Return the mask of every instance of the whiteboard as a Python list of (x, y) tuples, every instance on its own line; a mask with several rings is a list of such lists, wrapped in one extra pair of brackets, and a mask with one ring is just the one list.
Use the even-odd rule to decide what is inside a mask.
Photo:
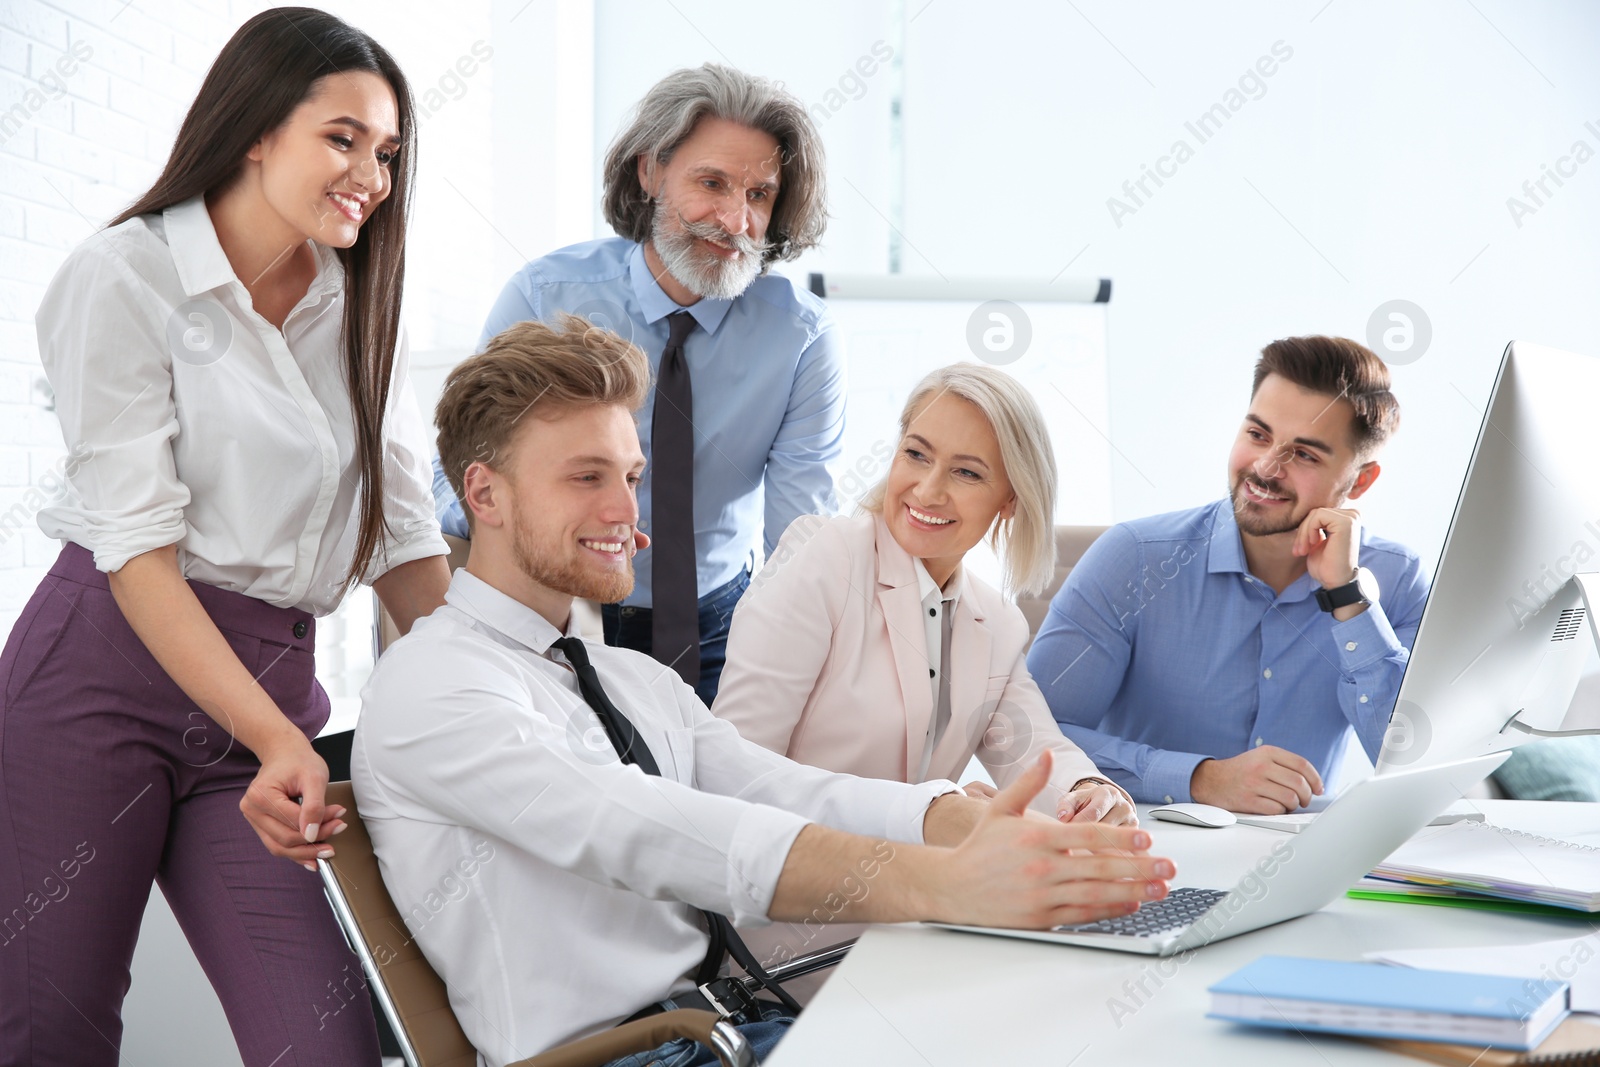
[[(988, 339), (1000, 345), (1006, 341), (1004, 323), (979, 314), (978, 344), (971, 343), (974, 316), (985, 304), (968, 300), (906, 300), (838, 299), (827, 301), (845, 343), (848, 372), (847, 414), (842, 457), (834, 480), (843, 515), (853, 513), (859, 500), (886, 474), (898, 444), (898, 416), (913, 387), (929, 371), (956, 362), (990, 362), (1020, 380), (1034, 396), (1048, 426), (1058, 472), (1056, 523), (1109, 525), (1111, 521), (1111, 457), (1107, 371), (1107, 304), (1016, 301), (1030, 336), (1021, 351), (988, 351), (982, 331), (999, 330)], [(999, 564), (982, 548), (969, 559), (969, 567), (998, 586)], [(1013, 349), (1024, 325), (1020, 319), (1012, 328)]]
[[(845, 345), (848, 378), (847, 411), (842, 456), (835, 468), (835, 487), (842, 514), (853, 514), (860, 499), (886, 474), (898, 442), (898, 417), (911, 388), (929, 371), (956, 362), (990, 362), (1023, 381), (1038, 402), (1049, 430), (1058, 472), (1056, 523), (1109, 525), (1112, 519), (1107, 370), (1107, 303), (1025, 299), (1013, 302), (1022, 317), (1012, 324), (1011, 350), (991, 351), (984, 344), (983, 330), (1002, 329), (989, 340), (1004, 342), (1002, 325), (980, 314), (976, 347), (969, 337), (975, 314), (988, 302), (971, 299), (918, 299), (896, 300), (843, 298), (826, 300)], [(425, 422), (429, 424), (446, 375), (468, 352), (451, 349), (412, 352), (411, 383)], [(986, 546), (978, 547), (968, 561), (975, 573), (999, 587), (1000, 567)], [(1028, 337), (1025, 345), (1016, 344), (1024, 324)]]

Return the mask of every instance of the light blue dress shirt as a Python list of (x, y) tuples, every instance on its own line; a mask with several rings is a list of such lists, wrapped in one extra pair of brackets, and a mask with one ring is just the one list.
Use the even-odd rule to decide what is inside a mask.
[(436, 451), (433, 461), (433, 491), (436, 517), (440, 524), (442, 533), (464, 539), (470, 539), (470, 531), (465, 518), (464, 508), (445, 474), (440, 457)]
[[(677, 305), (652, 277), (640, 245), (618, 237), (573, 245), (531, 262), (512, 276), (490, 313), (478, 349), (508, 326), (531, 319), (551, 320), (560, 311), (574, 312), (615, 331), (640, 347), (649, 359), (653, 383), (668, 336), (667, 315), (684, 309), (699, 325), (684, 342), (693, 388), (695, 518), (698, 590), (701, 598), (735, 578), (752, 560), (757, 537), (762, 535), (768, 556), (787, 527), (800, 514), (833, 514), (838, 510), (829, 466), (841, 455), (845, 413), (846, 375), (843, 349), (832, 317), (822, 300), (780, 275), (763, 275), (735, 300), (702, 299), (686, 309)], [(649, 467), (654, 398), (654, 387), (638, 415), (639, 439), (648, 464), (638, 492), (641, 531), (651, 533), (651, 471)], [(435, 465), (440, 518), (444, 532), (466, 536), (461, 506)], [(624, 605), (651, 606), (651, 549), (635, 556), (636, 585)]]
[(1429, 583), (1415, 552), (1361, 530), (1359, 561), (1377, 576), (1381, 601), (1348, 621), (1338, 622), (1315, 603), (1316, 581), (1304, 574), (1280, 594), (1248, 572), (1232, 505), (1227, 501), (1115, 525), (1092, 545), (1057, 594), (1027, 659), (1061, 729), (1109, 776), (1141, 802), (1189, 802), (1192, 771), (1207, 757), (1228, 758), (1265, 743), (1292, 751), (1314, 764), (1326, 783), (1335, 777), (1352, 727), (1370, 758), (1377, 756), (1424, 607)]

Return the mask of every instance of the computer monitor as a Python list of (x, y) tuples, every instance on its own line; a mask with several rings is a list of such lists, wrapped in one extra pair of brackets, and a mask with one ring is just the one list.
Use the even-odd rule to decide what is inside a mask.
[(1596, 415), (1600, 410), (1600, 360), (1516, 340), (1505, 349), (1377, 764), (1377, 773), (1507, 749), (1559, 731), (1583, 669), (1600, 636), (1600, 444), (1596, 438)]

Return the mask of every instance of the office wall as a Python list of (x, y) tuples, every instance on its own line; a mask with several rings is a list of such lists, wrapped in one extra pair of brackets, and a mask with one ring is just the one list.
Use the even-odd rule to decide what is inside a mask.
[[(912, 24), (907, 45), (907, 232), (927, 256), (908, 270), (955, 263), (1049, 276), (1069, 259), (1115, 279), (1110, 380), (1115, 510), (1121, 519), (1216, 498), (1224, 486), (1224, 454), (1245, 404), (1251, 355), (1271, 337), (1317, 331), (1366, 338), (1369, 317), (1388, 300), (1411, 300), (1431, 322), (1432, 340), (1419, 359), (1394, 369), (1405, 421), (1366, 508), (1372, 525), (1436, 557), (1500, 354), (1513, 337), (1599, 354), (1600, 164), (1574, 162), (1600, 149), (1600, 76), (1591, 59), (1600, 34), (1600, 9), (1584, 3), (1431, 2), (1165, 3), (1046, 5), (997, 0), (981, 21), (934, 3)], [(1522, 188), (1548, 166), (1571, 174), (1531, 197)], [(1157, 166), (1172, 176), (1126, 190)], [(1202, 129), (1199, 118), (1220, 103), (1224, 109)], [(1512, 215), (1512, 196), (1530, 206)]]

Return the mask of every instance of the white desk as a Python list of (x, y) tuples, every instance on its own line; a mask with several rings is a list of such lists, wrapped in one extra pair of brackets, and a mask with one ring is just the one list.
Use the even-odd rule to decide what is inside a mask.
[[(1356, 960), (1365, 952), (1388, 948), (1523, 943), (1585, 935), (1597, 927), (1595, 917), (1545, 918), (1459, 908), (1341, 899), (1315, 914), (1212, 944), (1194, 953), (1188, 962), (905, 925), (869, 930), (828, 981), (768, 1062), (768, 1067), (858, 1064), (880, 1067), (962, 1067), (993, 1064), (1064, 1067), (1184, 1065), (1316, 1064), (1320, 1067), (1421, 1062), (1343, 1038), (1254, 1029), (1205, 1018), (1208, 985), (1264, 954), (1280, 954)], [(1140, 814), (1154, 841), (1153, 853), (1172, 857), (1179, 867), (1175, 884), (1227, 888), (1260, 856), (1292, 834), (1244, 826), (1210, 830), (1152, 821)], [(1499, 801), (1478, 801), (1497, 825), (1600, 844), (1600, 805)], [(1134, 1012), (1113, 1011), (1113, 996)]]

